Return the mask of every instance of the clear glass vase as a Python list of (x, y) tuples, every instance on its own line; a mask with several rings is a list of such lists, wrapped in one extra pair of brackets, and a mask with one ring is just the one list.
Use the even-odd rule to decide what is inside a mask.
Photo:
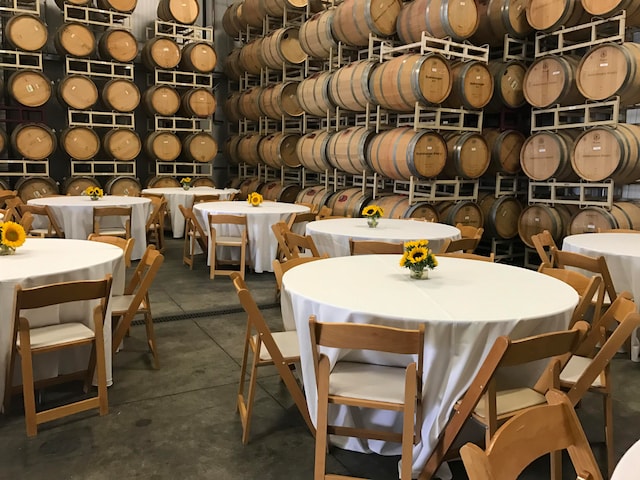
[(379, 220), (377, 217), (373, 217), (369, 216), (371, 217), (367, 217), (367, 223), (370, 229), (371, 228), (376, 228), (379, 222)]
[(429, 275), (429, 269), (427, 268), (420, 269), (418, 268), (411, 268), (410, 271), (410, 278), (415, 279), (428, 279)]
[(7, 246), (3, 244), (0, 244), (0, 256), (11, 255), (15, 254), (15, 248)]

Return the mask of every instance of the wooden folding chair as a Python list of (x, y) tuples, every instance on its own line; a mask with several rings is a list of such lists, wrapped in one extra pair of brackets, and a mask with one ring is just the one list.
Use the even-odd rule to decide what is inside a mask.
[(456, 226), (461, 232), (461, 238), (476, 238), (481, 239), (484, 231), (483, 227), (477, 227), (470, 225), (465, 225), (461, 223), (457, 223)]
[(183, 263), (189, 266), (192, 271), (193, 267), (196, 243), (199, 245), (206, 258), (208, 251), (207, 237), (205, 233), (193, 212), (192, 208), (187, 208), (182, 205), (178, 205), (179, 208), (185, 220), (185, 234), (183, 246)]
[(311, 213), (316, 214), (317, 214), (319, 210), (319, 206), (311, 203), (301, 202), (295, 202), (296, 206), (297, 205), (305, 206), (309, 208)]
[(26, 205), (19, 196), (15, 196), (11, 197), (5, 197), (5, 208), (12, 211), (14, 221), (18, 222), (22, 219), (22, 214), (20, 208), (21, 207)]
[[(208, 217), (210, 232), (211, 249), (210, 250), (210, 279), (214, 279), (216, 274), (225, 275), (230, 275), (236, 270), (229, 270), (217, 268), (216, 247), (218, 246), (240, 248), (239, 273), (244, 280), (246, 265), (246, 252), (248, 240), (248, 236), (247, 219), (245, 215), (217, 214), (209, 213)], [(223, 226), (228, 229), (235, 227), (240, 229), (240, 234), (235, 234), (223, 233), (217, 231)]]
[(12, 190), (0, 189), (0, 208), (4, 208), (6, 200), (17, 197), (17, 192)]
[(495, 262), (495, 255), (493, 252), (488, 256), (479, 255), (479, 254), (459, 252), (449, 252), (447, 253), (441, 253), (437, 254), (437, 256), (457, 258), (474, 260), (490, 262)]
[[(247, 321), (243, 355), (237, 399), (237, 410), (240, 415), (243, 430), (242, 437), (243, 444), (248, 444), (257, 380), (258, 368), (270, 365), (274, 366), (292, 397), (310, 432), (315, 436), (315, 428), (309, 415), (305, 397), (300, 386), (295, 378), (291, 369), (300, 359), (300, 353), (296, 331), (276, 332), (271, 331), (241, 276), (238, 272), (232, 272), (231, 278), (242, 306), (247, 314)], [(249, 373), (249, 381), (248, 390), (245, 399), (245, 386), (247, 373)], [(249, 365), (249, 354), (250, 350), (253, 357)]]
[(286, 242), (285, 235), (286, 232), (290, 231), (290, 230), (286, 222), (280, 221), (275, 224), (271, 225), (271, 229), (278, 243), (278, 247), (277, 252), (276, 259), (280, 261), (293, 259), (294, 257), (289, 248)]
[[(413, 446), (420, 441), (420, 430), (422, 423), (422, 385), (424, 338), (424, 323), (417, 331), (370, 324), (340, 323), (319, 323), (312, 314), (309, 321), (311, 344), (315, 368), (318, 398), (314, 480), (355, 478), (326, 473), (326, 456), (329, 434), (352, 437), (366, 438), (401, 443), (401, 480), (411, 480)], [(402, 433), (381, 429), (332, 425), (328, 423), (328, 409), (330, 404), (395, 411), (402, 413)], [(407, 367), (389, 366), (339, 360), (332, 367), (328, 358), (319, 348), (336, 348), (340, 349), (374, 351), (409, 356)]]
[[(93, 233), (100, 235), (118, 236), (127, 239), (131, 237), (131, 226), (132, 207), (93, 207)], [(101, 224), (104, 219), (110, 217), (118, 218), (120, 222), (122, 222), (122, 227), (110, 227), (101, 228)], [(124, 216), (124, 222), (121, 221)]]
[(277, 260), (273, 260), (272, 264), (274, 271), (276, 282), (276, 286), (278, 293), (281, 289), (282, 285), (282, 278), (284, 274), (292, 268), (299, 265), (313, 261), (328, 258), (328, 254), (323, 256), (317, 257), (300, 257), (289, 260), (282, 262)]
[[(293, 213), (289, 219), (288, 224), (289, 229), (292, 231), (294, 230), (294, 225), (299, 225), (301, 224), (306, 225), (306, 223), (311, 222), (316, 220), (316, 213), (306, 212), (308, 213)], [(304, 229), (301, 230), (304, 231)]]
[(195, 204), (208, 202), (219, 201), (220, 199), (220, 195), (218, 194), (196, 194), (194, 195), (193, 196), (193, 203)]
[(311, 252), (311, 256), (315, 257), (319, 257), (321, 256), (311, 236), (300, 235), (290, 231), (286, 231), (284, 234), (285, 242), (293, 258), (297, 258), (308, 250)]
[[(585, 322), (581, 321), (576, 323), (572, 329), (533, 336), (518, 340), (512, 340), (505, 336), (498, 337), (479, 369), (469, 388), (457, 404), (447, 424), (440, 434), (438, 441), (419, 476), (419, 480), (430, 480), (442, 462), (457, 455), (454, 444), (468, 418), (474, 415), (477, 405), (483, 400), (484, 416), (488, 421), (487, 436), (489, 440), (497, 430), (498, 421), (513, 416), (516, 412), (504, 412), (502, 406), (498, 408), (498, 398), (494, 376), (498, 368), (525, 364), (574, 352), (586, 337), (590, 326)], [(531, 407), (544, 402), (542, 394), (546, 391), (545, 387), (558, 387), (559, 380), (560, 360), (558, 359), (549, 365), (535, 383), (534, 388), (525, 388), (511, 391), (501, 397), (500, 403), (521, 395)], [(554, 455), (552, 459), (552, 470), (554, 479), (558, 477), (558, 470), (561, 466), (558, 456)], [(517, 401), (520, 407), (524, 402)], [(483, 418), (476, 414), (476, 418)]]
[(131, 266), (131, 257), (135, 240), (134, 238), (124, 239), (121, 237), (101, 235), (97, 235), (92, 233), (88, 236), (88, 240), (111, 244), (118, 247), (122, 249), (125, 262), (125, 265), (127, 268)]
[(150, 197), (152, 204), (152, 211), (146, 223), (145, 227), (148, 244), (153, 244), (159, 252), (163, 252), (165, 244), (164, 237), (164, 229), (166, 213), (167, 203), (166, 199), (159, 197)]
[(399, 242), (395, 243), (391, 242), (360, 240), (354, 240), (350, 237), (349, 241), (350, 249), (350, 255), (382, 254), (404, 254), (404, 242)]
[[(624, 344), (634, 330), (640, 326), (640, 316), (636, 313), (636, 304), (632, 301), (630, 292), (622, 292), (597, 323), (594, 323), (588, 336), (582, 343), (573, 356), (566, 355), (562, 362), (562, 369), (560, 373), (560, 386), (568, 391), (569, 399), (575, 407), (587, 391), (601, 395), (603, 400), (605, 440), (607, 452), (607, 465), (610, 476), (615, 466), (615, 448), (614, 450), (612, 384), (610, 372), (610, 361)], [(607, 340), (606, 336), (606, 328), (614, 322), (618, 325)], [(599, 343), (601, 348), (595, 349)]]
[[(594, 312), (600, 312), (602, 307), (602, 299), (600, 287), (603, 278), (597, 276), (589, 277), (575, 271), (558, 268), (552, 268), (543, 263), (538, 270), (539, 272), (556, 278), (564, 282), (573, 287), (580, 297), (579, 302), (574, 311), (570, 326), (572, 326), (576, 321), (584, 319), (586, 314), (592, 303), (592, 299), (596, 297), (596, 302), (594, 306)], [(594, 320), (597, 320), (599, 316), (594, 314)]]
[(579, 479), (586, 480), (602, 480), (602, 476), (590, 446), (574, 409), (566, 395), (555, 389), (550, 389), (545, 396), (547, 403), (518, 414), (505, 423), (496, 433), (484, 451), (476, 445), (468, 443), (461, 448), (460, 452), (469, 480), (508, 480), (518, 478), (523, 470), (531, 463), (542, 455), (567, 449), (568, 453)]
[(542, 232), (531, 236), (531, 240), (537, 253), (541, 260), (541, 263), (551, 267), (555, 267), (555, 258), (551, 249), (555, 247), (556, 251), (558, 248), (552, 235), (547, 229)]
[[(30, 234), (32, 230), (32, 226), (34, 219), (33, 215), (29, 212), (24, 212), (26, 213), (22, 215), (22, 218), (19, 223), (23, 228), (27, 236), (31, 236)], [(6, 221), (10, 221), (9, 217)], [(3, 221), (5, 221), (4, 218)]]
[(333, 211), (330, 207), (326, 206), (322, 206), (318, 211), (316, 216), (316, 220), (319, 220), (328, 218), (333, 216)]
[(21, 217), (28, 212), (32, 214), (35, 218), (36, 215), (44, 219), (47, 223), (46, 227), (38, 228), (32, 228), (30, 232), (30, 236), (34, 236), (46, 238), (54, 237), (59, 238), (66, 238), (63, 230), (58, 223), (54, 215), (49, 206), (44, 205), (44, 206), (21, 204), (16, 207), (19, 212)]
[(461, 251), (465, 253), (473, 253), (480, 241), (480, 238), (462, 238), (456, 240), (446, 239), (441, 249), (440, 253), (446, 253), (457, 252)]
[(159, 361), (149, 297), (149, 290), (158, 271), (164, 261), (164, 257), (153, 245), (149, 245), (146, 250), (127, 286), (123, 295), (113, 296), (112, 301), (112, 350), (114, 354), (117, 352), (136, 315), (140, 314), (144, 316), (148, 345), (153, 357), (155, 368), (159, 368)]
[[(24, 289), (19, 284), (16, 288), (13, 317), (14, 326), (11, 341), (12, 349), (6, 378), (5, 397), (5, 407), (8, 408), (13, 390), (11, 385), (16, 354), (21, 356), (22, 384), (27, 436), (36, 436), (39, 424), (87, 410), (97, 408), (101, 416), (108, 413), (108, 404), (103, 327), (108, 305), (112, 282), (111, 275), (107, 275), (104, 280), (66, 282)], [(60, 376), (54, 379), (34, 381), (32, 356), (61, 350), (87, 346), (91, 346), (91, 353), (86, 371)], [(93, 381), (94, 372), (97, 372), (98, 396), (70, 403), (36, 413), (34, 388), (79, 378), (84, 378), (86, 392)], [(96, 300), (100, 302), (92, 310), (92, 317), (88, 326), (79, 322), (77, 317), (73, 322), (64, 322), (63, 318), (53, 320), (51, 325), (36, 327), (31, 326), (29, 322), (29, 310), (76, 302), (92, 301)]]

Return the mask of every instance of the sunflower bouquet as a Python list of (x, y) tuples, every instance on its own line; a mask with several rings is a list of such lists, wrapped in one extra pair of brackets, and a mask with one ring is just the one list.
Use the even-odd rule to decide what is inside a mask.
[(437, 259), (433, 253), (428, 247), (428, 240), (419, 240), (415, 241), (405, 242), (404, 247), (404, 253), (400, 262), (400, 266), (405, 267), (410, 269), (412, 278), (421, 278), (425, 277), (425, 272), (438, 266), (438, 262)]
[(104, 193), (102, 189), (98, 187), (90, 186), (84, 190), (83, 195), (89, 196), (92, 200), (98, 200), (98, 199), (103, 197)]
[(369, 205), (362, 210), (361, 214), (367, 218), (367, 222), (370, 228), (375, 228), (378, 223), (378, 219), (383, 216), (384, 210), (380, 206), (374, 205)]
[(247, 198), (247, 202), (252, 206), (257, 207), (263, 202), (263, 196), (257, 192), (253, 192), (249, 194)]
[(185, 177), (180, 180), (180, 182), (181, 184), (184, 189), (187, 190), (191, 187), (191, 183), (192, 181), (191, 177)]
[(26, 237), (26, 233), (24, 229), (20, 224), (10, 221), (4, 222), (0, 221), (0, 255), (9, 255), (15, 253), (16, 248), (21, 246), (24, 244)]

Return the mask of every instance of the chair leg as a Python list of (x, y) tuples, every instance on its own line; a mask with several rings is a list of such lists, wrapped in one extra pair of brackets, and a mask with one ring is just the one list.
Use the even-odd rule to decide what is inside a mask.
[[(106, 373), (106, 358), (104, 340), (104, 336), (102, 328), (97, 328), (94, 342), (93, 352), (95, 355), (93, 361), (96, 367), (96, 371), (98, 394), (99, 412), (101, 416), (105, 415), (109, 413)], [(91, 369), (89, 375), (93, 376), (93, 372)]]
[(612, 476), (615, 465), (614, 438), (613, 431), (613, 405), (611, 393), (607, 392), (603, 397), (604, 416), (605, 428), (605, 439), (607, 455), (607, 467), (609, 478)]
[(550, 476), (551, 480), (562, 480), (562, 451), (555, 451), (550, 453)]
[(416, 374), (416, 366), (413, 362), (407, 370), (406, 376), (405, 397), (405, 401), (403, 415), (403, 423), (401, 453), (401, 465), (400, 480), (411, 480), (412, 476), (413, 447), (414, 431), (415, 428), (421, 428), (415, 426), (415, 416), (417, 391)]
[(316, 432), (315, 455), (314, 480), (325, 480), (327, 446), (328, 410), (328, 402), (329, 362), (327, 357), (322, 357), (319, 364), (317, 381), (318, 387), (318, 398), (317, 409)]
[(96, 372), (96, 345), (92, 345), (92, 347), (89, 359), (89, 363), (87, 369), (87, 373), (85, 377), (84, 385), (83, 389), (85, 393), (88, 393), (92, 384), (94, 375)]
[[(32, 437), (37, 435), (37, 425), (35, 401), (34, 382), (32, 364), (32, 359), (28, 335), (20, 331), (21, 339), (21, 349), (20, 349), (22, 373), (23, 392), (25, 416), (26, 428), (27, 436)], [(26, 346), (23, 338), (26, 337)]]
[(243, 414), (246, 412), (241, 412), (241, 406), (244, 406), (244, 393), (245, 379), (247, 370), (249, 351), (250, 346), (249, 344), (251, 333), (251, 329), (248, 323), (246, 331), (244, 349), (240, 375), (240, 379), (238, 388), (238, 392), (236, 406), (236, 411)]
[(246, 244), (247, 243), (243, 244), (241, 248), (240, 269), (241, 278), (244, 280), (245, 279), (246, 261)]
[[(243, 427), (242, 443), (244, 445), (248, 444), (249, 439), (251, 419), (257, 384), (257, 374), (259, 358), (259, 349), (258, 352), (254, 351), (253, 356), (249, 384), (249, 388), (247, 393), (246, 408), (246, 418)], [(256, 346), (259, 348), (260, 345)]]
[[(160, 369), (159, 362), (159, 358), (157, 350), (157, 346), (154, 329), (152, 316), (150, 312), (145, 312), (144, 317), (148, 345), (153, 357), (154, 365), (156, 369)], [(149, 305), (147, 302), (147, 306)]]
[(212, 244), (210, 251), (210, 279), (214, 279), (215, 277), (216, 263), (216, 249), (215, 244)]

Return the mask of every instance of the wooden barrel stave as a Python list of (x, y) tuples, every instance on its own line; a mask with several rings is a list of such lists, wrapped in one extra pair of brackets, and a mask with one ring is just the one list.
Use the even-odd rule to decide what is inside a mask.
[(297, 96), (298, 82), (288, 81), (287, 82), (272, 84), (264, 88), (261, 92), (258, 98), (259, 110), (269, 117), (275, 120), (281, 120), (283, 116), (292, 117), (301, 116), (304, 112), (300, 104)]
[(105, 152), (110, 158), (121, 161), (134, 161), (140, 153), (142, 148), (142, 143), (139, 136), (135, 131), (125, 128), (118, 128), (108, 131), (103, 138), (103, 148)]
[(171, 116), (176, 114), (180, 107), (180, 96), (178, 92), (174, 87), (166, 85), (154, 85), (144, 90), (142, 96), (141, 103), (147, 114), (152, 117), (155, 115), (166, 116)]
[(505, 239), (509, 239), (518, 236), (518, 223), (522, 210), (522, 205), (516, 197), (502, 196), (496, 199), (493, 192), (485, 192), (479, 196), (478, 203), (483, 213), (485, 234), (489, 237), (496, 237)]
[(364, 193), (361, 188), (349, 188), (337, 191), (327, 200), (327, 206), (332, 209), (334, 215), (339, 216), (352, 217), (356, 218), (361, 217), (363, 208), (373, 199), (372, 190), (366, 190)]
[(375, 133), (374, 130), (363, 127), (351, 127), (335, 133), (329, 139), (327, 146), (327, 157), (330, 164), (339, 170), (356, 175), (361, 174), (365, 171), (370, 171), (369, 163), (367, 159), (369, 143)]
[(165, 131), (155, 131), (149, 133), (145, 138), (143, 147), (146, 154), (150, 159), (155, 159), (159, 161), (169, 162), (177, 159), (182, 150), (182, 145), (180, 140), (175, 133)]
[(574, 171), (571, 164), (571, 158), (574, 142), (580, 131), (568, 129), (556, 132), (537, 132), (525, 140), (520, 153), (520, 163), (523, 171), (530, 178), (537, 181), (543, 181), (553, 178), (560, 181), (578, 181), (578, 176)]
[(60, 136), (60, 144), (64, 151), (72, 158), (78, 160), (89, 160), (94, 158), (98, 153), (100, 149), (100, 138), (93, 128), (77, 126), (64, 129)]
[(332, 72), (322, 72), (313, 75), (305, 79), (298, 84), (296, 92), (297, 101), (303, 111), (310, 115), (321, 117), (326, 117), (329, 112), (335, 108), (329, 96), (329, 89), (332, 76)]
[(370, 78), (374, 68), (377, 64), (371, 61), (363, 60), (364, 61), (353, 62), (337, 70), (331, 77), (329, 87), (329, 97), (332, 103), (346, 110), (358, 112), (362, 112), (366, 110), (367, 105), (373, 102), (370, 91)]
[(182, 149), (186, 158), (191, 161), (199, 163), (208, 163), (213, 161), (218, 152), (218, 146), (214, 137), (210, 134), (206, 132), (197, 132), (189, 135), (183, 139), (183, 147)]
[(217, 63), (217, 58), (215, 50), (212, 44), (202, 41), (194, 41), (184, 45), (181, 52), (180, 67), (185, 70), (198, 73), (208, 73), (213, 72)]
[(140, 103), (141, 97), (139, 89), (134, 82), (126, 79), (120, 79), (116, 78), (108, 81), (104, 86), (101, 93), (101, 97), (103, 102), (107, 108), (119, 112), (132, 112), (137, 108)]
[(165, 69), (173, 69), (179, 65), (181, 57), (181, 51), (179, 46), (176, 41), (168, 37), (154, 37), (145, 41), (141, 54), (141, 58), (143, 63), (147, 69), (152, 70), (156, 68)]
[(264, 163), (276, 169), (283, 167), (295, 168), (300, 166), (300, 161), (297, 154), (296, 147), (300, 138), (299, 134), (279, 132), (266, 136), (260, 143), (258, 148), (259, 156)]
[(214, 95), (209, 89), (201, 87), (189, 89), (181, 96), (181, 106), (186, 115), (190, 117), (206, 118), (211, 116), (215, 113), (216, 105), (216, 101)]
[(30, 52), (35, 52), (39, 51), (46, 45), (48, 37), (47, 27), (41, 19), (35, 15), (23, 13), (19, 13), (11, 16), (4, 26), (3, 31), (4, 38), (10, 45), (19, 50)]
[(488, 168), (490, 163), (490, 155), (489, 148), (486, 141), (482, 135), (471, 132), (466, 132), (462, 133), (454, 133), (445, 135), (448, 155), (447, 162), (443, 171), (443, 175), (449, 178), (459, 177), (469, 179), (473, 179), (478, 178), (484, 174)]
[(27, 107), (41, 107), (50, 99), (52, 91), (51, 82), (43, 72), (25, 69), (14, 72), (9, 78), (7, 85), (7, 89), (10, 96), (20, 104)]
[(36, 123), (22, 123), (14, 128), (10, 137), (12, 148), (20, 157), (33, 160), (43, 160), (49, 157), (56, 150), (57, 140), (54, 132), (47, 125)]
[(200, 9), (198, 0), (160, 0), (157, 7), (157, 14), (160, 19), (169, 22), (174, 22), (187, 25), (191, 25), (195, 23), (200, 13)]
[(316, 58), (329, 58), (332, 51), (337, 53), (337, 43), (332, 33), (332, 27), (335, 14), (335, 8), (330, 8), (322, 12), (316, 14), (303, 23), (299, 31), (299, 39), (302, 50), (310, 56)]
[(303, 135), (298, 141), (296, 147), (297, 158), (303, 167), (313, 172), (323, 173), (332, 168), (327, 156), (327, 148), (329, 140), (331, 134), (325, 130), (316, 130)]
[(101, 59), (109, 61), (123, 62), (124, 63), (131, 62), (136, 58), (138, 51), (138, 47), (136, 38), (129, 30), (122, 28), (109, 28), (103, 32), (98, 42), (98, 52)]
[(478, 228), (483, 227), (484, 223), (484, 216), (482, 210), (477, 203), (469, 201), (452, 202), (448, 201), (446, 202), (441, 202), (435, 206), (438, 208), (440, 220), (442, 222), (454, 226), (458, 224), (462, 224), (466, 226), (472, 226)]
[(61, 103), (69, 108), (81, 110), (91, 109), (97, 102), (99, 97), (98, 88), (91, 78), (83, 75), (70, 75), (64, 77), (58, 81), (56, 90), (57, 96)]
[(526, 138), (522, 133), (516, 130), (507, 130), (501, 131), (496, 128), (483, 129), (482, 133), (487, 143), (489, 148), (491, 159), (489, 167), (485, 173), (494, 175), (498, 173), (504, 173), (510, 175), (517, 174), (520, 170), (520, 156), (522, 148)]

